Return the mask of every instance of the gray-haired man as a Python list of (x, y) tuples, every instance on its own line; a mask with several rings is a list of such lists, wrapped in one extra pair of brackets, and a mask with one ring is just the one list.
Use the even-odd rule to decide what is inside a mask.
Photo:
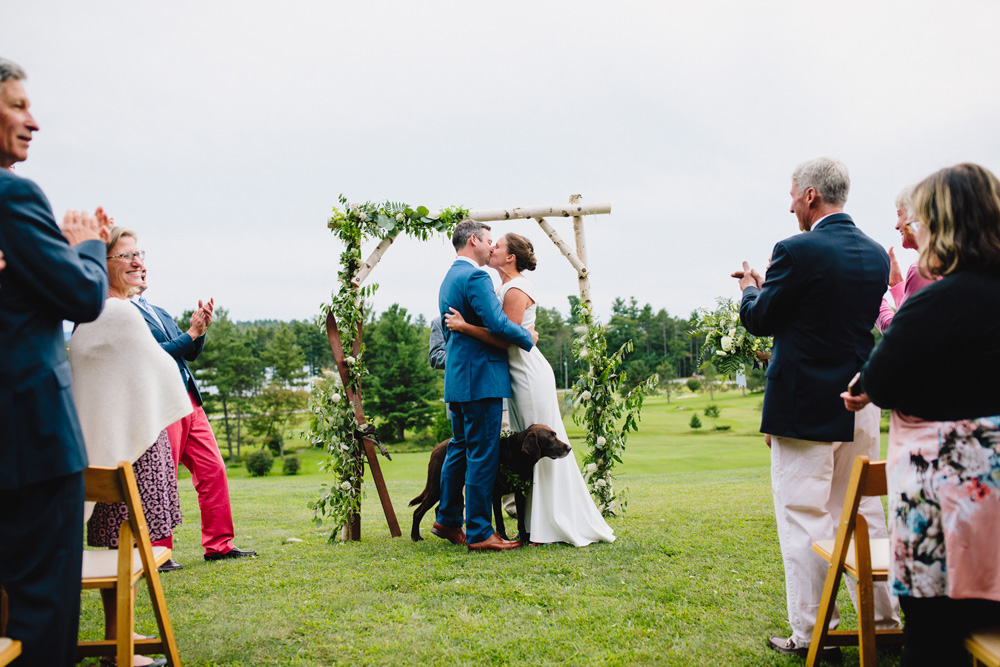
[[(827, 566), (810, 548), (814, 541), (834, 538), (853, 462), (858, 454), (879, 460), (879, 413), (876, 407), (853, 414), (845, 409), (840, 394), (873, 350), (872, 330), (889, 276), (889, 260), (884, 250), (855, 226), (851, 217), (842, 211), (851, 185), (845, 165), (827, 157), (801, 163), (792, 176), (790, 211), (797, 217), (801, 233), (776, 244), (765, 280), (744, 261), (742, 270), (734, 273), (743, 292), (740, 317), (748, 332), (775, 337), (768, 369), (761, 428), (771, 449), (771, 477), (779, 541), (784, 562), (790, 638), (769, 637), (769, 645), (780, 653), (806, 655), (816, 619)], [(876, 626), (881, 628), (899, 626), (898, 605), (884, 582), (875, 586)], [(884, 514), (878, 498), (868, 498), (861, 505), (873, 538), (886, 537)], [(831, 626), (840, 620), (835, 609)]]

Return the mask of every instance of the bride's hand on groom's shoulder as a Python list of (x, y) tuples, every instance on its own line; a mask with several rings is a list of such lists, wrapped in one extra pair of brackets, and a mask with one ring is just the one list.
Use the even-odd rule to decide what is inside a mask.
[(539, 339), (539, 335), (535, 328), (533, 323), (532, 325), (526, 328), (530, 331), (532, 337), (533, 345), (537, 345)]

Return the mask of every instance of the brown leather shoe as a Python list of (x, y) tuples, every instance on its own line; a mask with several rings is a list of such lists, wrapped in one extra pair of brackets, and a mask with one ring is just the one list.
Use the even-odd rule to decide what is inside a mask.
[(467, 541), (466, 538), (465, 529), (460, 527), (458, 528), (451, 527), (435, 522), (431, 529), (431, 533), (437, 536), (448, 540), (457, 545), (465, 545)]
[(518, 548), (522, 546), (519, 541), (505, 540), (495, 533), (482, 542), (468, 544), (467, 547), (470, 552), (475, 551), (500, 551)]

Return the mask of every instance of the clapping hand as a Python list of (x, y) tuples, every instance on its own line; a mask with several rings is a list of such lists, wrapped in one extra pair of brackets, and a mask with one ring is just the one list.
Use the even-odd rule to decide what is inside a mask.
[(114, 219), (107, 215), (103, 208), (104, 207), (98, 207), (95, 212), (94, 217), (100, 227), (101, 240), (107, 243), (110, 238), (111, 229), (114, 227)]
[[(64, 217), (61, 231), (72, 248), (85, 241), (92, 240), (100, 240), (106, 243), (108, 239), (108, 229), (95, 217), (83, 211), (68, 210)], [(103, 214), (102, 210), (97, 210)]]
[(888, 281), (888, 286), (892, 287), (904, 281), (898, 262), (895, 257), (894, 250), (891, 246), (888, 252), (890, 263), (890, 269)]
[(208, 327), (212, 321), (214, 309), (214, 298), (211, 298), (206, 302), (199, 300), (198, 307), (192, 314), (189, 329), (187, 333), (195, 340), (205, 334)]
[(755, 270), (751, 268), (747, 261), (742, 262), (743, 269), (733, 272), (730, 276), (739, 280), (739, 286), (741, 291), (752, 285), (759, 288), (763, 285), (763, 277)]

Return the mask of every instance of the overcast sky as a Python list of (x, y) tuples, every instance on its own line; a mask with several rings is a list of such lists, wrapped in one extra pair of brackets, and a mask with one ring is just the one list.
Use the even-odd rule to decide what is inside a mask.
[[(210, 295), (236, 319), (312, 317), (335, 287), (341, 249), (325, 225), (340, 192), (353, 201), (390, 199), (433, 209), (456, 204), (474, 209), (561, 204), (576, 192), (587, 202), (611, 202), (613, 213), (587, 220), (594, 302), (605, 320), (614, 297), (632, 297), (678, 316), (739, 291), (728, 275), (745, 259), (762, 268), (775, 242), (798, 230), (788, 207), (789, 174), (798, 162), (820, 155), (837, 156), (851, 169), (852, 189), (846, 209), (864, 231), (883, 244), (899, 246), (893, 203), (897, 191), (944, 166), (970, 160), (1000, 171), (999, 3), (990, 2), (505, 2), (162, 1), (4, 2), (0, 14), (0, 55), (24, 66), (33, 111), (42, 128), (17, 172), (40, 183), (60, 220), (65, 209), (105, 207), (119, 223), (137, 231), (150, 273), (149, 299), (176, 314)], [(444, 237), (426, 242), (398, 241), (369, 278), (381, 285), (374, 304), (380, 312), (393, 302), (428, 318), (436, 311), (438, 286), (455, 253)], [(496, 224), (493, 235), (515, 230), (535, 240), (541, 305), (567, 311), (566, 295), (577, 293), (575, 274), (533, 221)], [(556, 228), (569, 240), (572, 223), (556, 219)], [(916, 259), (913, 251), (898, 253), (904, 266)]]

